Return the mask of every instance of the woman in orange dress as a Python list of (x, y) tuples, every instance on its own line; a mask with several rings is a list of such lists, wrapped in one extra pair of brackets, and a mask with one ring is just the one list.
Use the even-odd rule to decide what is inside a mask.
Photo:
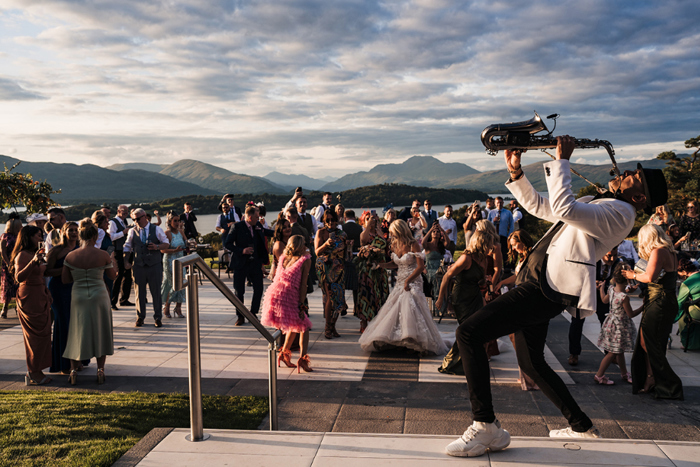
[(51, 312), (51, 297), (47, 288), (44, 273), (46, 266), (44, 260), (44, 248), (39, 245), (43, 240), (43, 231), (37, 227), (28, 225), (22, 228), (12, 253), (11, 260), (16, 281), (19, 285), (17, 295), (17, 313), (23, 332), (28, 372), (25, 376), (25, 385), (43, 385), (51, 382), (51, 378), (44, 375), (43, 370), (52, 365), (51, 342), (52, 317)]

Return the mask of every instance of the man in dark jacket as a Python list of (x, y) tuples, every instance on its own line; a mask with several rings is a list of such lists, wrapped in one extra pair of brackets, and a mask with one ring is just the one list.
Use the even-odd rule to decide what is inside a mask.
[[(263, 281), (262, 266), (270, 261), (265, 247), (266, 237), (272, 237), (274, 232), (268, 229), (264, 229), (259, 222), (258, 208), (254, 206), (248, 206), (245, 211), (244, 220), (236, 223), (232, 226), (227, 237), (225, 248), (231, 251), (231, 258), (230, 267), (233, 272), (233, 283), (235, 292), (240, 301), (244, 302), (246, 279), (250, 280), (253, 285), (253, 297), (251, 303), (250, 310), (254, 315), (258, 313), (263, 292)], [(240, 327), (245, 321), (244, 316), (237, 311), (238, 320), (235, 324)]]

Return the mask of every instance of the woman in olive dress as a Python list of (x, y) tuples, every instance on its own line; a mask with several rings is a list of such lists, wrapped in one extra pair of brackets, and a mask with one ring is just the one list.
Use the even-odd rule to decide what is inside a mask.
[(683, 389), (681, 380), (672, 369), (666, 357), (667, 344), (678, 309), (676, 290), (677, 269), (678, 261), (671, 241), (659, 225), (647, 224), (640, 229), (638, 235), (638, 248), (640, 258), (647, 261), (646, 271), (642, 274), (627, 270), (622, 272), (626, 279), (649, 284), (644, 294), (642, 317), (631, 363), (633, 386), (633, 393), (653, 393), (655, 398), (683, 400)]
[(341, 337), (336, 330), (336, 322), (341, 313), (347, 310), (347, 305), (345, 299), (345, 285), (344, 268), (347, 251), (347, 236), (342, 230), (338, 229), (338, 217), (333, 209), (327, 209), (323, 215), (323, 227), (318, 229), (315, 239), (315, 249), (317, 257), (316, 270), (323, 293), (325, 324), (324, 337), (328, 339), (335, 337)]

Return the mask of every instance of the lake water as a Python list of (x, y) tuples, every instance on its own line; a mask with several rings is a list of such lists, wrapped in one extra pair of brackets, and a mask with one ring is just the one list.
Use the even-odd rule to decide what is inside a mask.
[[(197, 229), (200, 234), (215, 232), (216, 221), (219, 214), (204, 214), (198, 216), (198, 220), (196, 224)], [(359, 217), (363, 211), (375, 209), (382, 218), (384, 206), (380, 207), (360, 208), (350, 207), (346, 207), (346, 210), (350, 209), (355, 211), (356, 215)], [(280, 211), (271, 211), (266, 214), (266, 219), (268, 224), (276, 219)], [(466, 205), (473, 203), (474, 199), (463, 203), (452, 204), (455, 211)], [(512, 198), (512, 194), (509, 193), (505, 194), (491, 194), (488, 196), (495, 197), (500, 196), (504, 198)], [(433, 205), (433, 209), (439, 212), (443, 211), (445, 205)], [(5, 224), (0, 224), (0, 234), (4, 232), (5, 228)], [(395, 206), (398, 213), (405, 206)], [(18, 208), (23, 219), (23, 212), (25, 208)], [(480, 200), (483, 206), (486, 200)], [(68, 219), (77, 221), (79, 219)], [(165, 222), (164, 217), (162, 222)]]

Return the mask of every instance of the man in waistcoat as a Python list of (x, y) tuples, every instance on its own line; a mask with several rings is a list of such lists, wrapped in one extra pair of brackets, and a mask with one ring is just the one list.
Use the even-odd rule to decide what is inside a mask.
[(582, 411), (561, 379), (545, 362), (544, 351), (549, 321), (565, 309), (574, 316), (585, 317), (596, 312), (596, 291), (595, 262), (626, 237), (633, 228), (637, 209), (650, 209), (664, 203), (667, 197), (666, 183), (661, 170), (638, 167), (637, 171), (627, 171), (609, 182), (609, 192), (596, 198), (586, 197), (576, 200), (571, 190), (570, 158), (575, 146), (575, 140), (569, 136), (557, 137), (556, 160), (545, 163), (543, 167), (549, 194), (549, 199), (540, 195), (522, 173), (520, 151), (505, 150), (505, 158), (510, 177), (506, 186), (527, 212), (555, 224), (533, 248), (521, 268), (516, 279), (517, 287), (482, 307), (459, 325), (456, 336), (470, 395), (473, 423), (462, 436), (446, 447), (446, 454), (459, 457), (480, 456), (486, 452), (502, 450), (510, 444), (510, 435), (496, 419), (492, 402), (490, 383), (491, 374), (484, 343), (515, 332), (515, 347), (519, 365), (523, 372), (532, 378), (544, 394), (560, 409), (570, 426), (564, 429), (550, 431), (550, 437), (585, 438), (600, 438), (599, 433), (588, 416)]
[(161, 228), (148, 222), (145, 210), (138, 208), (131, 211), (131, 217), (134, 221), (135, 227), (129, 231), (127, 238), (124, 244), (124, 253), (127, 255), (133, 251), (133, 268), (131, 262), (127, 263), (126, 267), (132, 267), (137, 299), (136, 310), (137, 314), (136, 327), (142, 327), (146, 314), (146, 286), (150, 288), (154, 311), (155, 327), (162, 327), (162, 307), (161, 288), (163, 271), (161, 250), (169, 248), (169, 240)]
[(128, 209), (126, 205), (122, 204), (117, 207), (117, 214), (114, 218), (110, 220), (108, 232), (115, 248), (114, 252), (118, 270), (111, 292), (111, 304), (113, 310), (117, 310), (117, 301), (120, 306), (134, 306), (134, 303), (129, 301), (132, 285), (132, 271), (125, 268), (124, 247), (126, 237), (133, 226), (127, 223)]
[(183, 228), (186, 239), (197, 239), (199, 235), (195, 223), (197, 219), (192, 206), (191, 202), (186, 202), (184, 205), (184, 213), (180, 215), (180, 219), (183, 223)]
[[(246, 280), (250, 280), (253, 286), (253, 294), (250, 309), (256, 316), (259, 310), (263, 291), (263, 282), (262, 267), (269, 259), (265, 245), (266, 237), (273, 237), (274, 231), (263, 228), (259, 221), (258, 207), (254, 206), (248, 206), (245, 211), (244, 220), (236, 223), (232, 226), (227, 237), (225, 248), (231, 251), (231, 258), (230, 267), (233, 271), (233, 284), (236, 295), (243, 304)], [(244, 325), (245, 317), (237, 311), (238, 320), (234, 325), (239, 326)]]

